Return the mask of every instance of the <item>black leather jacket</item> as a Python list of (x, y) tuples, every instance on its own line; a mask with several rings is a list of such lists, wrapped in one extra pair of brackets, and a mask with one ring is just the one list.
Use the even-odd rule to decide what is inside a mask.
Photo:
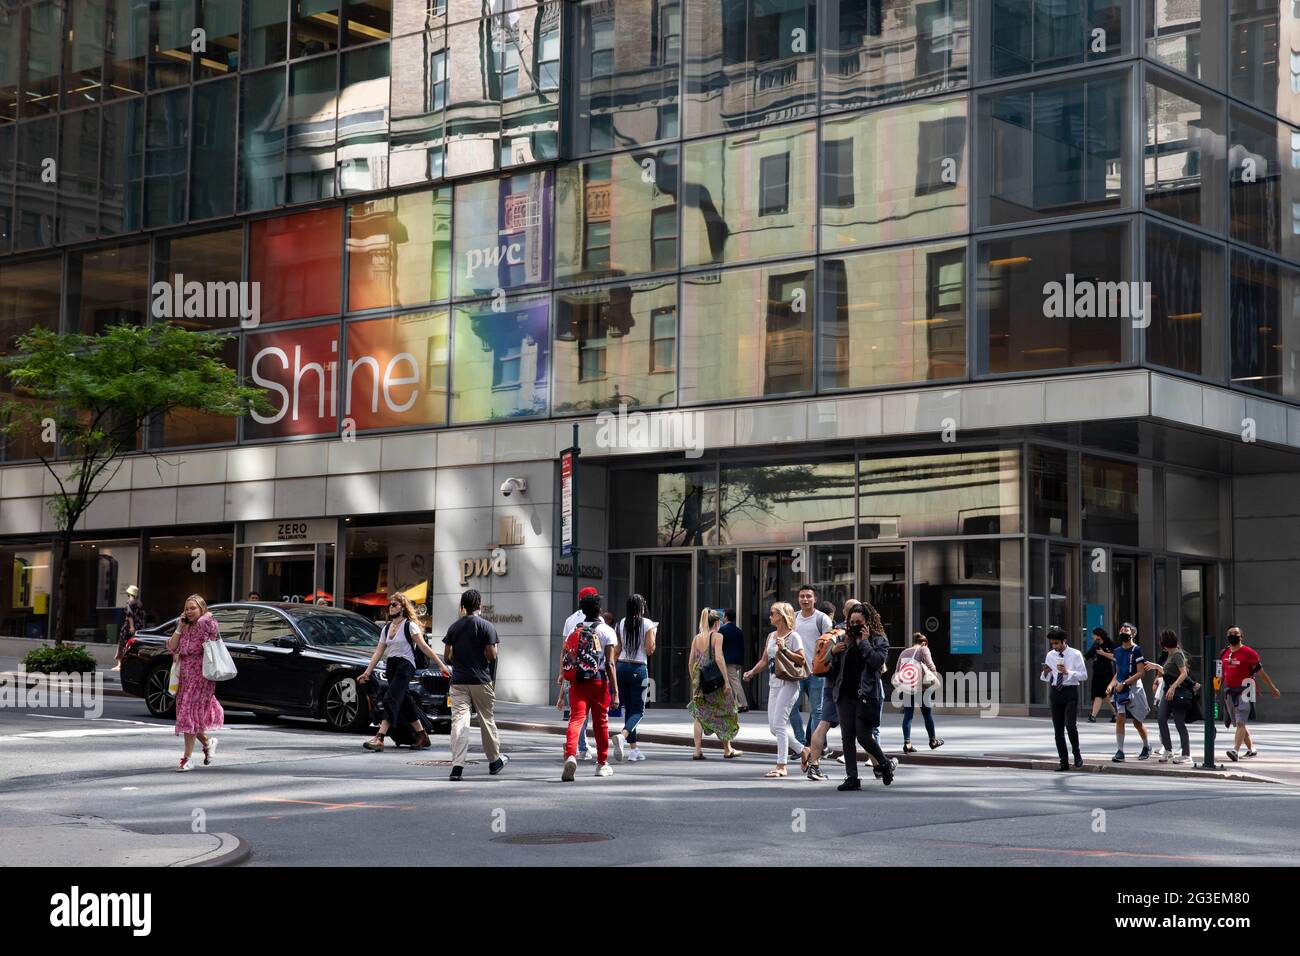
[(858, 675), (857, 698), (877, 702), (883, 699), (884, 691), (879, 671), (887, 659), (889, 644), (885, 635), (872, 635), (856, 642), (849, 639), (849, 645), (840, 657), (844, 659), (834, 675), (835, 700), (847, 695), (849, 688), (842, 687), (845, 675)]

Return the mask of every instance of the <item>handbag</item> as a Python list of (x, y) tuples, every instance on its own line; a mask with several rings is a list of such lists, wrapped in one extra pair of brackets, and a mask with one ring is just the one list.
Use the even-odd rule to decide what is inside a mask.
[(219, 682), (230, 680), (237, 675), (237, 670), (230, 654), (223, 641), (219, 638), (203, 643), (203, 676), (210, 681)]
[(777, 651), (774, 661), (776, 677), (783, 680), (792, 681), (801, 681), (809, 676), (806, 662), (802, 655), (796, 653), (786, 648), (782, 648)]
[(180, 685), (181, 670), (179, 657), (173, 657), (169, 673), (168, 694), (174, 696), (178, 693)]

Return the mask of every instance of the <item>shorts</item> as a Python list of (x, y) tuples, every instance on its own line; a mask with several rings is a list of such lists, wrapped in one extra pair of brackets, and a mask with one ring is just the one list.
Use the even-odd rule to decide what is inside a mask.
[(1228, 691), (1225, 695), (1226, 712), (1231, 719), (1233, 725), (1250, 722), (1252, 716), (1252, 705), (1244, 692), (1236, 693)]
[(822, 690), (820, 716), (822, 721), (826, 721), (832, 729), (838, 727), (838, 715), (834, 698), (832, 681), (827, 680)]

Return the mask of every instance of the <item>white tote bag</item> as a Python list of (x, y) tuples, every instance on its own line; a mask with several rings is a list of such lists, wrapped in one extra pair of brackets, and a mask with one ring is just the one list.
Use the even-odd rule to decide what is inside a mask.
[(170, 668), (169, 675), (168, 693), (174, 697), (179, 691), (181, 670), (179, 657), (174, 657)]
[(225, 645), (223, 640), (217, 639), (204, 642), (204, 651), (203, 674), (206, 679), (216, 682), (226, 681), (236, 677), (237, 671), (234, 662)]

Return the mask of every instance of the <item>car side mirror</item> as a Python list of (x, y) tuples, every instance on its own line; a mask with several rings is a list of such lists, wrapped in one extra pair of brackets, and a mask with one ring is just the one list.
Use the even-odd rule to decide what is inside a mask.
[(274, 638), (272, 642), (273, 646), (293, 650), (300, 650), (304, 644), (296, 637), (291, 635), (285, 635)]

